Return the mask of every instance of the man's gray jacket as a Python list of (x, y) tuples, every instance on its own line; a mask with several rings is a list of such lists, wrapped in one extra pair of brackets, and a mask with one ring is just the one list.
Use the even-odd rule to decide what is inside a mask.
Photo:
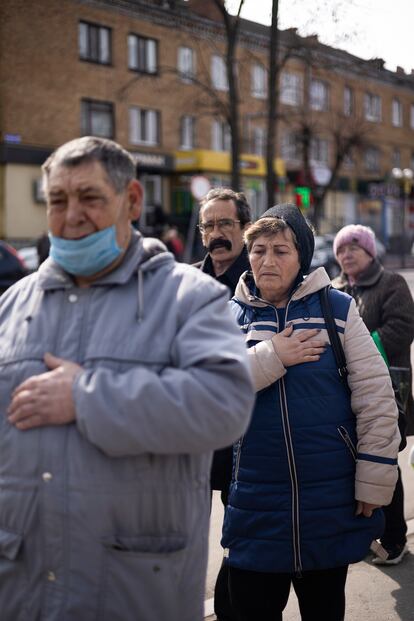
[[(0, 299), (0, 619), (6, 621), (201, 621), (208, 543), (210, 453), (237, 440), (246, 429), (254, 400), (244, 343), (227, 306), (227, 289), (193, 267), (176, 263), (160, 244), (135, 234), (121, 266), (89, 287), (81, 289), (49, 258), (37, 272), (10, 288)], [(43, 361), (45, 351), (83, 366), (73, 385), (73, 396), (77, 418), (75, 423), (20, 431), (6, 421), (12, 391), (27, 378), (47, 371)]]

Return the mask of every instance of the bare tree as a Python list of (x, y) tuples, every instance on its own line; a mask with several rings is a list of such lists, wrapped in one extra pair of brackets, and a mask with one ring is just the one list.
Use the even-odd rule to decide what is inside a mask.
[(278, 24), (278, 20), (279, 0), (272, 0), (272, 16), (270, 34), (269, 57), (268, 84), (268, 103), (267, 126), (266, 157), (266, 183), (267, 205), (269, 207), (273, 206), (274, 193), (277, 179), (277, 175), (274, 166), (274, 162), (277, 140), (276, 132), (278, 113), (278, 78), (279, 68), (277, 60), (279, 47)]
[(238, 81), (236, 69), (236, 49), (238, 40), (240, 21), (240, 14), (245, 0), (240, 0), (236, 15), (231, 15), (225, 7), (223, 0), (212, 0), (221, 13), (226, 34), (226, 49), (225, 53), (228, 85), (228, 100), (227, 104), (228, 110), (227, 121), (230, 128), (231, 136), (231, 159), (232, 163), (231, 172), (231, 180), (232, 188), (237, 191), (241, 190), (240, 167), (240, 143), (239, 110), (239, 94)]

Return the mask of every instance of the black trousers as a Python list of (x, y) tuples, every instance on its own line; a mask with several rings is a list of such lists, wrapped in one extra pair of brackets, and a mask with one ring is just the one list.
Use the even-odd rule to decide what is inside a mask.
[(286, 573), (266, 573), (247, 571), (229, 567), (229, 587), (231, 600), (237, 621), (282, 621), (282, 613), (288, 601), (291, 583), (298, 598), (302, 621), (343, 621), (345, 614), (345, 588), (348, 566), (319, 571), (304, 571), (300, 577)]
[(398, 478), (394, 493), (390, 505), (383, 507), (385, 518), (385, 530), (381, 538), (381, 542), (384, 547), (391, 546), (397, 544), (405, 544), (406, 542), (407, 525), (404, 516), (404, 493), (400, 469), (398, 466)]
[[(218, 574), (216, 581), (214, 593), (214, 611), (218, 621), (237, 621), (237, 618), (234, 612), (230, 601), (229, 586), (229, 569), (228, 565), (223, 563)], [(221, 499), (224, 506), (227, 507), (229, 490), (227, 489), (221, 491)]]

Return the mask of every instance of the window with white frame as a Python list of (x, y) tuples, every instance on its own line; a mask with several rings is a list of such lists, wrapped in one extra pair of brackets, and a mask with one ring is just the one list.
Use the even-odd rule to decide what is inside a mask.
[(194, 146), (195, 118), (191, 116), (186, 115), (181, 117), (180, 122), (180, 145), (182, 149), (192, 149)]
[(302, 77), (301, 75), (289, 72), (282, 72), (280, 79), (280, 100), (282, 104), (298, 106), (302, 103), (302, 96), (303, 88)]
[(352, 116), (354, 112), (354, 96), (353, 89), (349, 87), (346, 86), (344, 89), (343, 108), (344, 115), (348, 117)]
[(254, 127), (252, 133), (252, 152), (257, 155), (262, 157), (265, 155), (266, 141), (266, 132), (265, 128), (261, 127)]
[(414, 104), (411, 104), (410, 109), (410, 126), (413, 130), (414, 128)]
[(214, 120), (212, 124), (212, 149), (215, 151), (230, 151), (231, 145), (231, 139), (230, 130), (229, 126), (227, 122), (218, 120)]
[(310, 145), (310, 157), (311, 161), (317, 163), (328, 164), (329, 160), (329, 140), (317, 137), (312, 137)]
[(343, 166), (348, 169), (354, 168), (355, 164), (354, 159), (351, 153), (347, 153), (344, 157), (343, 162)]
[(114, 138), (114, 120), (113, 105), (112, 103), (88, 99), (83, 99), (81, 102), (81, 135), (90, 135), (107, 138)]
[(403, 119), (402, 106), (401, 102), (397, 99), (395, 97), (392, 101), (392, 125), (396, 127), (401, 127), (403, 123)]
[(401, 166), (401, 153), (399, 149), (398, 148), (394, 148), (392, 154), (392, 165), (393, 169), (395, 167), (400, 168)]
[(139, 144), (151, 146), (159, 145), (159, 135), (160, 115), (159, 111), (151, 109), (146, 109), (134, 106), (129, 108), (129, 140), (131, 144)]
[(378, 172), (380, 168), (380, 153), (378, 147), (368, 147), (364, 153), (364, 164), (367, 171)]
[(128, 34), (128, 68), (135, 71), (153, 74), (157, 73), (157, 67), (158, 63), (157, 58), (157, 41), (153, 39), (134, 34)]
[(213, 85), (217, 90), (221, 90), (228, 91), (228, 82), (226, 69), (226, 65), (224, 60), (221, 56), (213, 55), (211, 59), (211, 76)]
[(312, 80), (310, 84), (310, 105), (311, 109), (318, 111), (324, 111), (328, 110), (329, 106), (329, 87), (327, 83), (323, 81), (319, 80)]
[(251, 90), (252, 96), (256, 98), (263, 99), (267, 97), (267, 73), (265, 67), (262, 65), (257, 63), (252, 66), (251, 71)]
[(103, 64), (111, 64), (111, 29), (103, 26), (82, 21), (80, 21), (78, 28), (78, 35), (79, 53), (80, 59)]
[(300, 141), (298, 135), (293, 132), (285, 132), (282, 137), (281, 144), (281, 155), (284, 160), (291, 161), (296, 161), (301, 159), (301, 150)]
[(182, 46), (178, 48), (178, 69), (181, 80), (186, 83), (191, 83), (196, 73), (196, 59), (194, 50), (191, 48)]
[(376, 122), (381, 121), (381, 99), (378, 95), (374, 95), (370, 93), (366, 93), (364, 97), (364, 109), (365, 119), (369, 121)]

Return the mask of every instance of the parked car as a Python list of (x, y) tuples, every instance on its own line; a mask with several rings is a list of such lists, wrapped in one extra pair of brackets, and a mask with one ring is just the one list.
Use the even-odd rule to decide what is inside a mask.
[[(310, 270), (312, 271), (319, 267), (324, 267), (326, 270), (330, 278), (332, 279), (339, 275), (340, 271), (340, 267), (335, 258), (333, 250), (333, 242), (336, 234), (326, 234), (321, 236), (315, 236), (315, 249), (311, 264)], [(383, 243), (377, 238), (376, 239), (377, 256), (380, 262), (386, 253), (386, 249)]]
[(3, 241), (0, 241), (0, 293), (3, 293), (4, 291), (18, 280), (28, 274), (28, 270), (23, 260), (18, 253), (15, 248)]
[(340, 267), (335, 258), (333, 251), (333, 243), (335, 236), (334, 234), (328, 234), (321, 236), (315, 236), (315, 248), (310, 270), (312, 271), (320, 267), (324, 267), (326, 270), (330, 278), (332, 279), (339, 275), (340, 271)]
[(38, 269), (39, 263), (38, 252), (36, 246), (26, 246), (28, 247), (19, 248), (18, 253), (23, 260), (29, 272), (32, 272)]

